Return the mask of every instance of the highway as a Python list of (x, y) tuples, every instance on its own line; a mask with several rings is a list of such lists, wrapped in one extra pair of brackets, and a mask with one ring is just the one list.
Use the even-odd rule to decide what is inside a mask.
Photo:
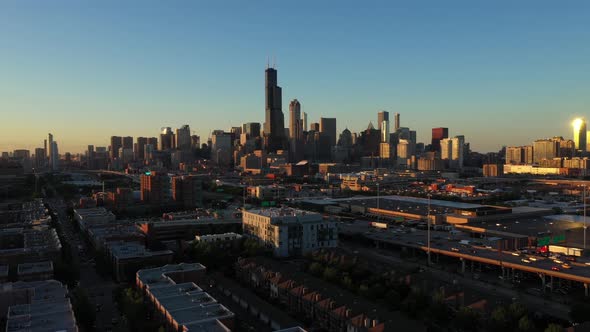
[[(431, 231), (431, 259), (437, 254), (457, 258), (463, 262), (463, 271), (465, 267), (465, 263), (469, 261), (498, 266), (509, 275), (514, 270), (538, 274), (544, 287), (548, 277), (550, 283), (554, 277), (584, 284), (587, 295), (590, 282), (590, 267), (583, 262), (568, 262), (561, 258), (562, 264), (549, 258), (536, 255), (519, 254), (514, 252), (502, 251), (481, 246), (460, 244), (461, 240), (480, 241), (469, 237), (465, 234), (436, 231)], [(349, 224), (341, 224), (341, 231), (351, 233), (362, 233), (365, 237), (374, 241), (378, 245), (388, 244), (394, 246), (412, 248), (426, 252), (428, 251), (427, 231), (402, 227), (397, 227), (386, 229), (377, 229), (369, 227), (367, 222), (358, 222), (353, 225)], [(563, 263), (569, 263), (569, 268), (564, 268)]]

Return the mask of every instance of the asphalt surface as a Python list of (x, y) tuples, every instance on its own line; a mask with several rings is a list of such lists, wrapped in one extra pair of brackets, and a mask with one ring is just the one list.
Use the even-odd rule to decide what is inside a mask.
[(71, 246), (73, 259), (80, 267), (80, 275), (79, 286), (87, 291), (91, 301), (96, 309), (96, 316), (95, 331), (101, 332), (114, 330), (121, 320), (113, 298), (112, 293), (117, 285), (113, 281), (104, 279), (98, 275), (95, 267), (92, 249), (87, 247), (86, 243), (67, 215), (67, 208), (63, 201), (56, 199), (48, 200), (49, 205), (56, 214), (63, 233), (63, 237)]
[[(486, 248), (482, 246), (462, 245), (460, 240), (477, 241), (481, 240), (469, 238), (466, 233), (454, 233), (431, 230), (431, 251), (439, 253), (443, 255), (492, 264), (529, 272), (535, 272), (568, 280), (590, 283), (590, 266), (586, 264), (588, 260), (569, 262), (562, 258), (555, 260), (536, 255), (518, 254), (512, 251), (499, 251), (493, 248)], [(401, 227), (396, 227), (385, 229), (376, 229), (368, 226), (368, 222), (358, 222), (354, 224), (344, 224), (340, 227), (346, 232), (359, 233), (370, 239), (381, 242), (403, 247), (414, 248), (428, 252), (428, 240), (427, 231), (413, 228)], [(563, 263), (569, 263), (569, 268), (564, 267)], [(558, 272), (552, 269), (559, 269)]]

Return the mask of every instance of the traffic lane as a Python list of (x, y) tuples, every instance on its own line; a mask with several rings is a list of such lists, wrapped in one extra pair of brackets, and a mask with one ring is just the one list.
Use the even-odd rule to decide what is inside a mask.
[[(540, 262), (522, 263), (522, 256), (515, 256), (510, 253), (496, 250), (482, 249), (471, 254), (468, 250), (472, 247), (462, 247), (457, 240), (451, 241), (444, 239), (441, 243), (440, 234), (446, 234), (442, 232), (430, 232), (440, 236), (436, 241), (431, 240), (431, 248), (440, 250), (440, 253), (449, 256), (460, 256), (466, 259), (476, 260), (479, 258), (494, 261), (493, 264), (501, 266), (503, 262), (512, 264), (518, 269), (527, 270), (531, 267), (543, 270), (544, 273), (552, 274), (558, 277), (567, 278), (575, 277), (590, 278), (590, 267), (580, 267), (569, 269), (562, 268), (560, 272), (551, 270), (557, 264), (545, 260)], [(428, 252), (426, 232), (411, 231), (410, 233), (382, 232), (366, 232), (364, 235), (375, 240), (386, 242), (402, 246), (412, 247)], [(404, 238), (395, 239), (399, 236)]]

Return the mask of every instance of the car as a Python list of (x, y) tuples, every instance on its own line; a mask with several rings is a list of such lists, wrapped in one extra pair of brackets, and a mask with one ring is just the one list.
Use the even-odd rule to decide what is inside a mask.
[(530, 260), (526, 259), (524, 259), (520, 260), (524, 263), (530, 264), (532, 262)]
[(453, 247), (452, 246), (451, 251), (455, 252), (459, 252), (461, 250), (457, 249), (459, 248)]
[(561, 271), (561, 268), (557, 266), (553, 266), (552, 268), (551, 266), (551, 270), (556, 271)]
[(536, 261), (539, 260), (535, 257), (529, 257), (529, 260), (532, 261)]
[(564, 262), (560, 260), (556, 259), (555, 258), (554, 263), (559, 264), (563, 264)]
[(510, 253), (514, 256), (520, 256), (520, 253), (516, 252), (515, 252)]
[(569, 255), (564, 258), (568, 261), (572, 261), (574, 262), (576, 261), (576, 257), (574, 256)]
[(561, 265), (562, 267), (562, 268), (566, 269), (570, 269), (573, 267), (569, 264), (565, 263)]

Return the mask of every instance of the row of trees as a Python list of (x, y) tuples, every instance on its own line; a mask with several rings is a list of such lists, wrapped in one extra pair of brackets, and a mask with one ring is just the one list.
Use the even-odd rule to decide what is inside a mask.
[[(421, 287), (411, 287), (406, 278), (407, 272), (386, 271), (378, 273), (370, 269), (361, 267), (353, 261), (348, 261), (341, 259), (331, 259), (325, 254), (308, 255), (307, 272), (326, 281), (339, 286), (367, 299), (372, 302), (383, 305), (391, 310), (399, 310), (405, 313), (408, 317), (422, 321), (433, 331), (445, 331), (449, 329), (459, 331), (515, 331), (522, 332), (545, 331), (549, 332), (562, 331), (561, 327), (541, 317), (535, 317), (528, 312), (525, 306), (517, 302), (504, 306), (498, 306), (490, 313), (468, 307), (461, 307), (445, 300), (445, 294), (442, 290), (431, 293)], [(575, 314), (578, 319), (587, 319), (590, 309), (590, 305), (578, 308)]]

